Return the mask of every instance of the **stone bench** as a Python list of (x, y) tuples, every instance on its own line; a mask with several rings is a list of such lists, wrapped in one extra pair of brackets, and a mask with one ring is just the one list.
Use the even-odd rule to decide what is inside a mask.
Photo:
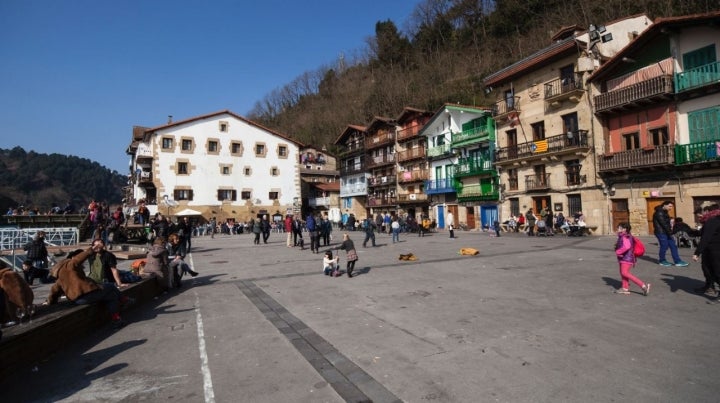
[[(0, 343), (0, 381), (14, 371), (26, 370), (33, 367), (50, 355), (94, 330), (104, 326), (109, 326), (110, 316), (102, 304), (78, 305), (66, 301), (52, 306), (39, 306), (31, 324), (26, 317), (23, 324), (2, 328), (3, 336)], [(157, 285), (155, 279), (150, 278), (134, 284), (122, 290), (123, 294), (136, 299), (136, 305), (151, 300), (162, 292)]]

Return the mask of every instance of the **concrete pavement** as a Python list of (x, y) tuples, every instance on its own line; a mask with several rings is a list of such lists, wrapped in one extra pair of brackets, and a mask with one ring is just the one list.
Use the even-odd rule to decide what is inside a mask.
[[(457, 240), (439, 232), (423, 238), (402, 234), (399, 244), (392, 244), (389, 235), (377, 235), (378, 248), (362, 248), (363, 233), (351, 232), (360, 256), (353, 279), (322, 276), (321, 255), (285, 247), (285, 234), (272, 234), (268, 245), (253, 246), (251, 235), (205, 237), (193, 239), (192, 264), (201, 275), (185, 282), (185, 287), (126, 313), (131, 324), (119, 331), (99, 330), (38, 365), (35, 372), (20, 373), (0, 385), (1, 401), (97, 401), (338, 402), (342, 401), (409, 402), (637, 402), (718, 401), (717, 376), (720, 360), (716, 346), (719, 307), (691, 290), (703, 284), (699, 263), (686, 268), (660, 267), (654, 261), (658, 249), (653, 237), (643, 237), (649, 253), (632, 272), (653, 285), (651, 296), (612, 294), (620, 280), (612, 248), (615, 237), (533, 238), (509, 233), (499, 239), (484, 233), (456, 231)], [(480, 249), (479, 256), (459, 256), (461, 246)], [(397, 261), (398, 254), (412, 252), (420, 259), (414, 262)], [(689, 262), (691, 250), (683, 249), (680, 254)]]

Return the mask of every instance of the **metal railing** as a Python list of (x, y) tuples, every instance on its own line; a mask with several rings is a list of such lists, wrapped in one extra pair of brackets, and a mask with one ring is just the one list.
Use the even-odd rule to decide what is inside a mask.
[[(505, 147), (497, 149), (496, 158), (496, 162), (540, 156), (556, 152), (572, 152), (580, 148), (588, 148), (588, 130), (578, 130), (569, 133), (549, 137), (542, 140), (522, 143), (513, 147)], [(543, 149), (539, 148), (539, 144), (543, 146)]]
[(526, 190), (533, 190), (550, 189), (550, 172), (545, 174), (535, 175), (525, 175), (525, 186)]
[(561, 97), (581, 90), (582, 79), (580, 75), (576, 74), (571, 77), (565, 77), (556, 79), (549, 82), (544, 85), (544, 99), (549, 100)]
[(428, 194), (451, 193), (455, 192), (455, 188), (453, 187), (454, 179), (452, 178), (443, 178), (441, 179), (429, 180), (425, 181), (425, 192)]
[(694, 163), (700, 163), (720, 160), (720, 139), (716, 140), (686, 144), (676, 144), (674, 148), (675, 164), (680, 165)]
[(716, 61), (708, 64), (676, 73), (674, 77), (675, 79), (675, 90), (677, 93), (694, 88), (716, 83), (720, 83), (720, 61)]

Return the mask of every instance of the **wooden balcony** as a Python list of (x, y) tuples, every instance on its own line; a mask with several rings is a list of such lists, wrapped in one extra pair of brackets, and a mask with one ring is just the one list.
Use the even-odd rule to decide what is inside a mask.
[(462, 177), (482, 175), (495, 173), (496, 171), (491, 158), (463, 158), (458, 160), (458, 163), (453, 166), (453, 171), (454, 177)]
[(617, 173), (630, 171), (649, 170), (660, 168), (672, 168), (674, 161), (673, 145), (662, 145), (649, 149), (636, 149), (607, 154), (599, 156), (598, 161), (598, 171), (601, 173)]
[(393, 206), (397, 205), (397, 198), (393, 196), (386, 196), (378, 197), (368, 196), (368, 205), (372, 207)]
[(543, 140), (523, 143), (513, 147), (505, 147), (497, 149), (494, 163), (498, 164), (539, 158), (565, 154), (589, 151), (588, 130), (578, 130), (567, 134), (558, 135), (549, 137)]
[(340, 170), (340, 175), (343, 176), (355, 174), (365, 172), (366, 168), (365, 164), (361, 163), (355, 163), (357, 164), (347, 165), (341, 165)]
[(340, 196), (343, 197), (362, 195), (367, 195), (367, 187), (365, 183), (357, 183), (349, 185), (340, 186)]
[(417, 148), (412, 148), (402, 151), (397, 152), (398, 162), (402, 162), (417, 159), (426, 158), (426, 151), (425, 147), (415, 147)]
[(365, 149), (364, 142), (362, 141), (354, 141), (356, 142), (349, 143), (342, 146), (339, 157), (347, 157), (353, 155), (364, 153)]
[(675, 165), (702, 164), (711, 163), (720, 161), (720, 140), (709, 141), (687, 144), (676, 144), (674, 147)]
[(519, 115), (520, 111), (519, 105), (520, 97), (516, 96), (508, 99), (504, 99), (495, 103), (493, 107), (493, 111), (492, 115), (496, 122), (501, 123), (506, 122), (508, 119), (510, 114), (514, 112)]
[(417, 137), (423, 125), (417, 125), (417, 124), (409, 127), (398, 130), (397, 135), (397, 142), (411, 140)]
[(427, 150), (427, 154), (428, 158), (430, 158), (445, 157), (450, 155), (451, 148), (451, 144), (444, 144), (442, 145), (430, 148)]
[(367, 164), (367, 168), (374, 168), (389, 165), (395, 164), (395, 154), (387, 154), (385, 155), (381, 155), (373, 157), (366, 157)]
[(395, 139), (394, 133), (386, 130), (382, 130), (370, 136), (367, 136), (365, 140), (365, 146), (366, 150), (377, 148), (383, 146), (394, 143)]
[(525, 187), (526, 191), (535, 191), (550, 190), (550, 173), (539, 175), (525, 175)]
[(570, 100), (574, 102), (579, 102), (584, 92), (582, 88), (582, 77), (576, 73), (572, 78), (559, 78), (549, 82), (544, 85), (544, 100), (552, 105), (559, 105), (559, 101)]
[(670, 74), (656, 77), (625, 87), (598, 95), (594, 97), (595, 113), (611, 112), (615, 112), (639, 108), (646, 108), (649, 103), (665, 101), (671, 99), (673, 94), (673, 78)]
[(396, 175), (391, 175), (374, 177), (370, 177), (368, 180), (368, 185), (372, 187), (377, 186), (382, 186), (395, 185), (396, 183)]
[(406, 171), (402, 172), (397, 175), (398, 181), (400, 183), (409, 183), (428, 180), (429, 175), (429, 171), (425, 169), (415, 170)]
[(309, 198), (308, 201), (308, 205), (311, 207), (330, 207), (330, 197), (315, 197), (313, 198)]
[(410, 193), (408, 194), (398, 194), (397, 199), (398, 204), (411, 204), (417, 202), (428, 201), (428, 195), (424, 193)]

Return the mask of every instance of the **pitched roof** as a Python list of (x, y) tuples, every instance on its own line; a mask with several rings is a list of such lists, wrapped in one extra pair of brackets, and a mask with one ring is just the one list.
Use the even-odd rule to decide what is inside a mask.
[(334, 182), (315, 182), (311, 184), (318, 189), (323, 190), (321, 191), (335, 192), (339, 192), (340, 190), (340, 184), (339, 180)]
[(411, 107), (405, 107), (395, 120), (397, 122), (401, 124), (405, 122), (406, 120), (418, 115), (432, 116), (434, 114), (430, 111), (424, 110)]
[(623, 58), (633, 54), (644, 48), (648, 44), (660, 36), (665, 35), (671, 31), (679, 28), (697, 26), (706, 24), (716, 27), (720, 26), (720, 11), (716, 11), (708, 13), (697, 14), (675, 17), (664, 17), (656, 19), (652, 25), (610, 59), (599, 67), (587, 80), (592, 81), (600, 80), (609, 76), (619, 64), (623, 63)]
[(229, 110), (223, 110), (215, 112), (169, 123), (151, 128), (145, 130), (145, 133), (153, 132), (197, 121), (222, 115), (229, 115), (248, 124), (287, 140), (294, 143), (299, 146), (303, 146), (303, 143), (290, 137), (290, 136), (268, 128), (260, 124), (247, 119)]
[(337, 145), (342, 143), (342, 141), (344, 141), (346, 137), (354, 133), (355, 132), (360, 132), (365, 133), (366, 131), (366, 126), (354, 125), (350, 124), (346, 128), (335, 141), (336, 142), (333, 143)]
[(490, 108), (474, 106), (470, 106), (457, 104), (446, 103), (437, 109), (433, 116), (425, 125), (421, 130), (421, 135), (424, 130), (432, 125), (435, 120), (442, 116), (445, 110), (453, 110), (472, 113), (476, 113), (481, 114), (486, 113), (490, 114), (492, 112)]

